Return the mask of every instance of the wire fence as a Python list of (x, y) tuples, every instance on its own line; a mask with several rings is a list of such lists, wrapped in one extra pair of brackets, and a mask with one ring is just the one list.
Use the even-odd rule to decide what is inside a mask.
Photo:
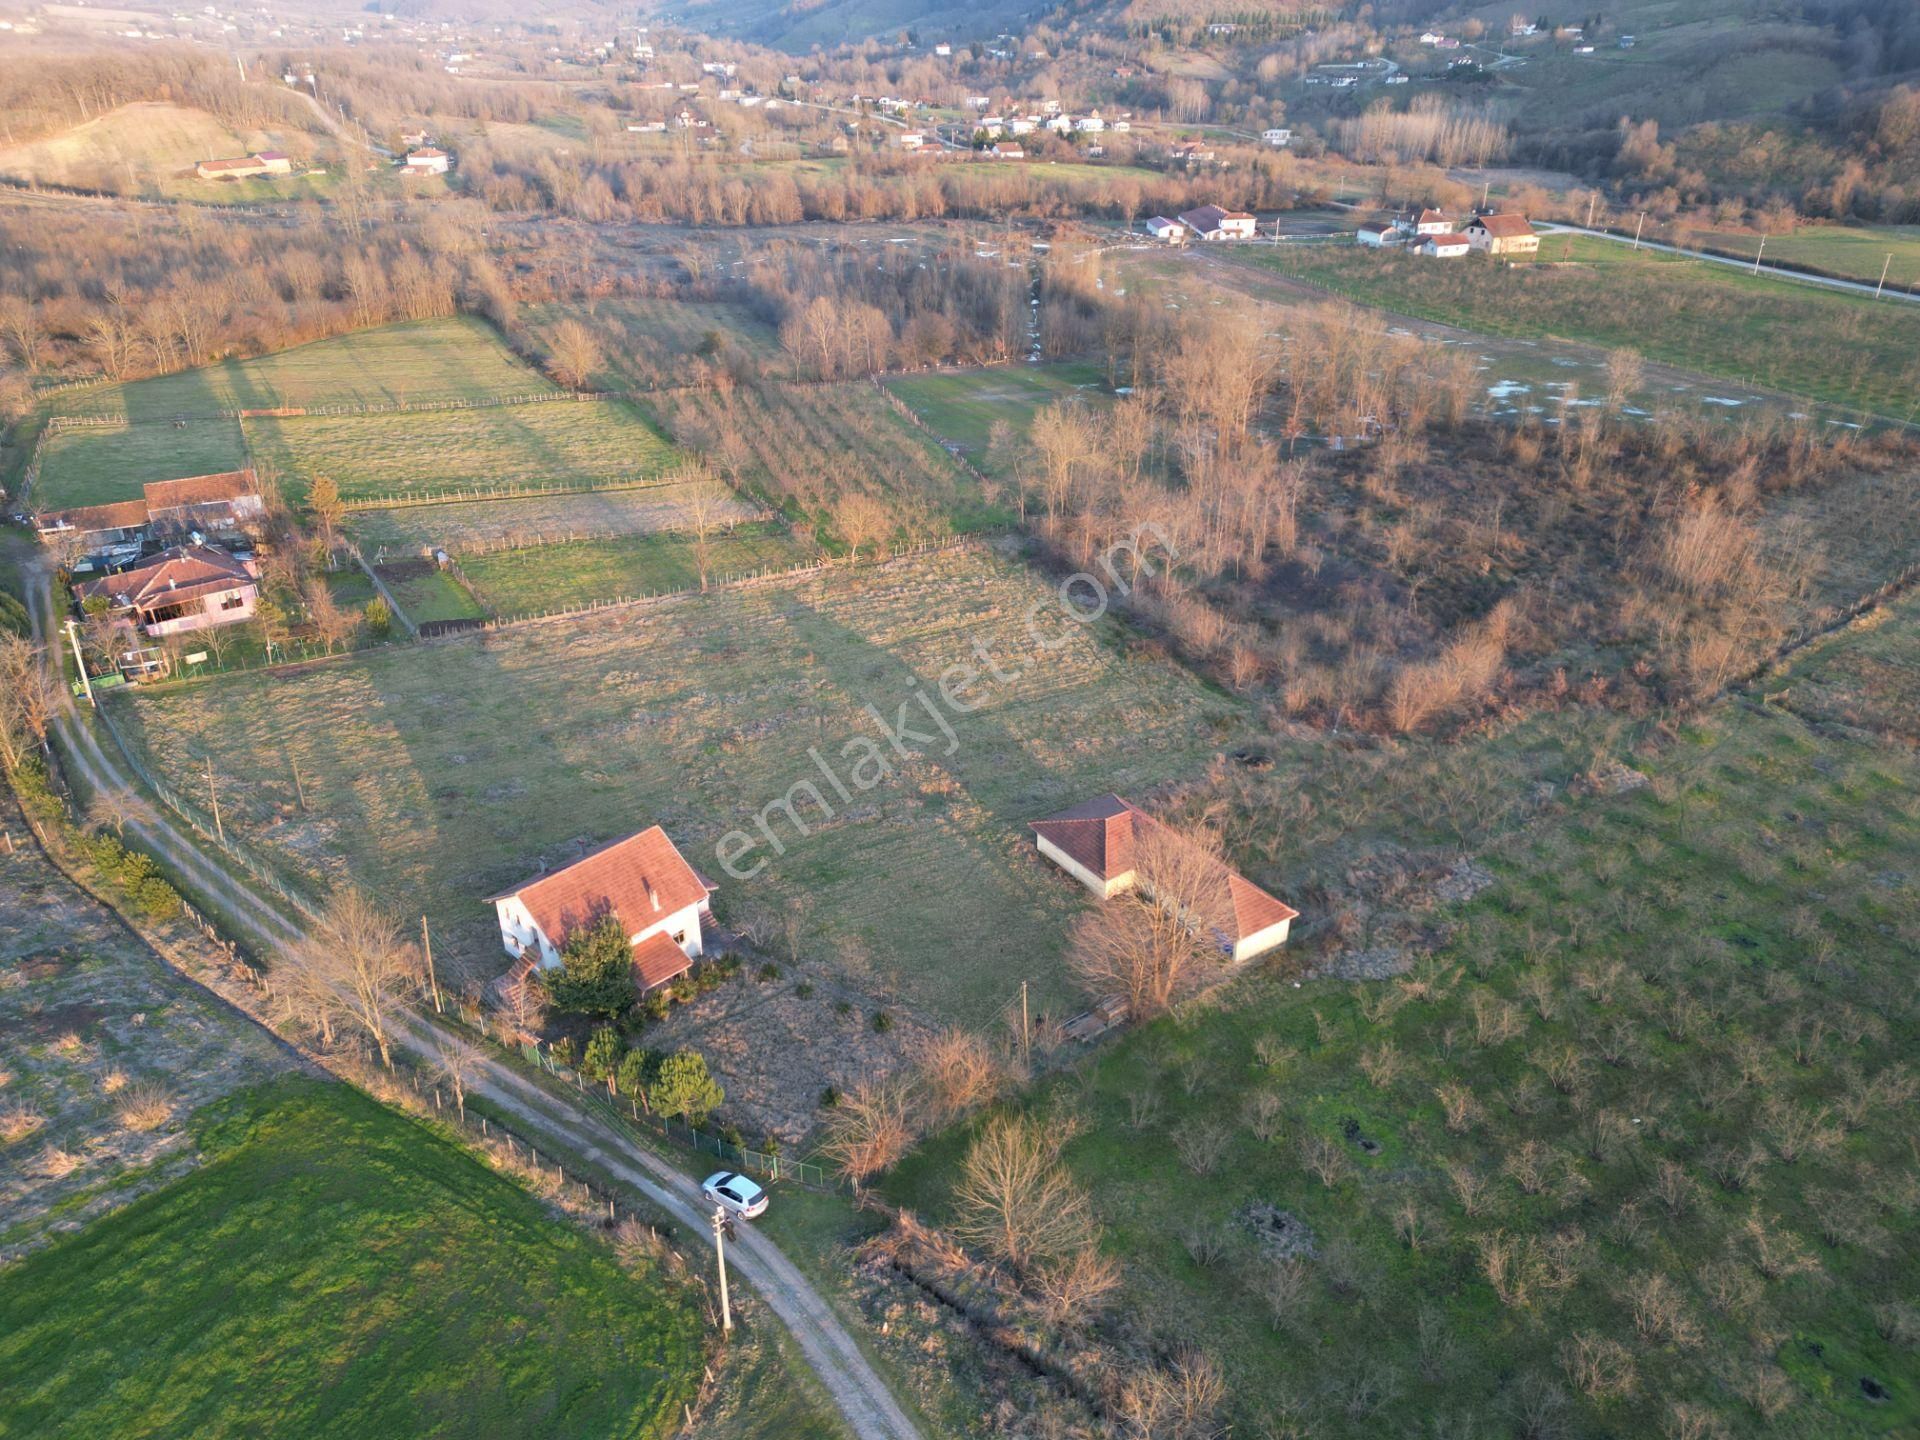
[(651, 489), (667, 489), (688, 483), (684, 477), (665, 478), (646, 477), (623, 481), (607, 481), (567, 485), (473, 485), (434, 491), (415, 491), (359, 496), (343, 499), (343, 508), (351, 512), (499, 500), (530, 499), (552, 496), (626, 492)]
[(787, 1157), (775, 1151), (756, 1150), (672, 1118), (641, 1110), (639, 1098), (627, 1095), (625, 1109), (602, 1082), (588, 1080), (577, 1071), (556, 1061), (536, 1044), (524, 1041), (516, 1052), (524, 1062), (556, 1080), (572, 1086), (577, 1100), (583, 1101), (599, 1115), (636, 1140), (664, 1138), (703, 1155), (711, 1155), (729, 1167), (774, 1182), (784, 1181), (823, 1191), (844, 1191), (847, 1187), (833, 1171), (817, 1163)]

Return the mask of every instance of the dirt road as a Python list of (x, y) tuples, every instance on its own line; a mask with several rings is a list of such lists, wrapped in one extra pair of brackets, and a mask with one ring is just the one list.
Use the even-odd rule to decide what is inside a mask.
[[(919, 1432), (822, 1295), (770, 1240), (744, 1224), (730, 1253), (734, 1267), (787, 1328), (859, 1440), (918, 1440)], [(189, 833), (178, 827), (130, 781), (122, 758), (110, 747), (99, 744), (62, 683), (63, 702), (53, 723), (80, 779), (89, 791), (121, 797), (129, 811), (126, 826), (149, 848), (162, 855), (246, 931), (248, 941), (270, 953), (299, 934), (299, 918), (270, 903), (212, 859)], [(484, 1076), (473, 1089), (516, 1117), (529, 1138), (582, 1157), (701, 1234), (709, 1222), (695, 1185), (665, 1160), (489, 1057)], [(63, 641), (56, 628), (48, 576), (38, 571), (29, 577), (28, 591), (35, 635), (50, 651)], [(402, 1047), (426, 1057), (435, 1053), (435, 1034), (424, 1020), (405, 1014), (399, 1026)]]

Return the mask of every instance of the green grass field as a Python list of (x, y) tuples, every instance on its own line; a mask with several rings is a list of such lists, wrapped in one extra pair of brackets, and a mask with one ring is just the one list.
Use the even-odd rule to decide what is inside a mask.
[(140, 498), (144, 483), (241, 469), (247, 462), (245, 443), (237, 420), (199, 417), (178, 428), (170, 422), (64, 429), (50, 435), (42, 451), (40, 470), (31, 498), (36, 509), (59, 509)]
[(761, 512), (715, 481), (654, 484), (638, 488), (509, 499), (441, 503), (352, 512), (348, 528), (368, 552), (382, 546), (396, 553), (418, 553), (422, 547), (437, 546), (458, 554), (495, 545), (531, 546), (593, 536), (649, 533), (687, 528), (693, 521), (692, 507), (703, 495), (721, 521), (746, 522)]
[[(491, 977), (504, 963), (483, 895), (590, 845), (658, 822), (721, 888), (718, 906), (778, 910), (789, 900), (809, 899), (822, 954), (858, 984), (948, 1017), (986, 1021), (1029, 979), (1037, 1009), (1078, 1005), (1059, 960), (1064, 931), (1083, 895), (1034, 856), (1026, 821), (1108, 788), (1136, 794), (1201, 768), (1242, 721), (1242, 711), (1166, 661), (1128, 653), (1125, 634), (1109, 620), (1089, 629), (1061, 622), (1051, 590), (1016, 565), (977, 551), (954, 551), (786, 584), (734, 588), (561, 624), (520, 626), (448, 643), (370, 652), (293, 675), (243, 675), (168, 694), (124, 695), (115, 714), (161, 776), (203, 775), (208, 753), (227, 783), (221, 799), (226, 832), (312, 884), (350, 873), (381, 896), (431, 917), (437, 962), (464, 975)], [(786, 850), (746, 882), (719, 869), (715, 844), (809, 776), (824, 786), (808, 750), (838, 757), (857, 736), (885, 742), (864, 704), (888, 716), (973, 653), (978, 640), (1014, 678), (980, 685), (981, 709), (955, 719), (955, 752), (895, 758), (896, 773), (801, 839), (773, 812)], [(1037, 604), (1039, 635), (1059, 647), (1040, 650), (1026, 618)], [(294, 792), (293, 762), (304, 782), (305, 810)]]
[(1604, 346), (1636, 348), (1650, 359), (1905, 421), (1920, 407), (1920, 307), (1884, 302), (1642, 250), (1609, 241), (1552, 235), (1543, 239), (1539, 262), (1505, 268), (1478, 256), (1446, 262), (1342, 246), (1262, 252), (1251, 259), (1367, 304), (1500, 336), (1565, 338)]
[[(1904, 1062), (1920, 1039), (1908, 987), (1920, 902), (1913, 861), (1920, 773), (1912, 747), (1816, 726), (1741, 696), (1666, 747), (1632, 755), (1653, 783), (1634, 792), (1583, 798), (1478, 857), (1495, 881), (1476, 901), (1428, 916), (1439, 949), (1400, 980), (1293, 985), (1301, 954), (1235, 984), (1211, 1004), (1130, 1033), (1024, 1102), (1042, 1120), (1075, 1120), (1064, 1160), (1088, 1190), (1127, 1279), (1113, 1311), (1132, 1335), (1178, 1336), (1221, 1363), (1235, 1431), (1285, 1413), (1300, 1433), (1351, 1437), (1421, 1432), (1434, 1417), (1489, 1419), (1498, 1434), (1896, 1436), (1920, 1424), (1912, 1299), (1920, 1274)], [(944, 1220), (965, 1133), (930, 1142), (884, 1187), (893, 1201)], [(1900, 679), (1873, 681), (1882, 707), (1915, 693), (1912, 602), (1865, 641), (1902, 650)], [(1313, 1251), (1291, 1265), (1273, 1257), (1251, 1217), (1266, 1204), (1304, 1223)], [(1830, 670), (1861, 638), (1843, 633), (1801, 670)], [(1702, 1430), (1675, 1432), (1675, 1405), (1695, 1406)], [(1599, 1374), (1581, 1364), (1580, 1345), (1611, 1362)]]
[(446, 572), (429, 568), (415, 574), (409, 566), (407, 575), (383, 574), (382, 579), (408, 617), (417, 625), (449, 620), (485, 618), (487, 613), (455, 578)]
[[(497, 617), (513, 617), (649, 594), (698, 588), (700, 576), (695, 540), (686, 534), (669, 532), (560, 543), (465, 557), (459, 563), (480, 601)], [(750, 523), (709, 537), (708, 584), (805, 563), (811, 554), (778, 523)]]
[(111, 417), (135, 422), (212, 414), (222, 410), (297, 407), (392, 405), (486, 399), (555, 392), (560, 388), (516, 358), (486, 323), (465, 315), (362, 330), (248, 360), (236, 360), (141, 381), (61, 392), (50, 400), (51, 413)]
[(975, 466), (995, 473), (989, 453), (991, 430), (995, 422), (1005, 420), (1018, 438), (1023, 440), (1036, 412), (1045, 406), (1075, 396), (1098, 408), (1111, 402), (1101, 366), (1091, 363), (1067, 363), (1035, 366), (1011, 366), (957, 373), (898, 377), (886, 381), (888, 387), (936, 432), (957, 446)]
[[(1766, 237), (1763, 259), (1770, 263), (1802, 266), (1817, 272), (1871, 284), (1880, 283), (1884, 265), (1888, 290), (1920, 291), (1920, 226), (1853, 227), (1841, 226), (1806, 226), (1789, 234)], [(1760, 255), (1760, 236), (1752, 232), (1695, 232), (1690, 243), (1746, 259)]]
[(551, 1219), (538, 1201), (456, 1146), (344, 1086), (297, 1078), (252, 1090), (200, 1113), (208, 1164), (0, 1275), (0, 1436), (90, 1436), (664, 1436), (678, 1432), (681, 1404), (699, 1388), (702, 1318), (692, 1294), (657, 1275), (625, 1273), (602, 1244)]
[(251, 419), (245, 425), (257, 459), (283, 477), (288, 495), (303, 495), (315, 475), (330, 475), (346, 500), (434, 494), (486, 488), (546, 487), (584, 490), (630, 483), (657, 475), (679, 461), (676, 450), (622, 401), (539, 404), (370, 416)]

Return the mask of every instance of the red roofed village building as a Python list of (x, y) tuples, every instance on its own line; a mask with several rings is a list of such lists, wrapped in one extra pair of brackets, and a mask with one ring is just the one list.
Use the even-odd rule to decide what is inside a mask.
[(112, 614), (155, 637), (210, 628), (253, 618), (259, 588), (253, 567), (214, 547), (198, 545), (169, 549), (143, 565), (74, 587), (81, 602), (104, 597)]
[(505, 950), (516, 959), (501, 984), (515, 987), (535, 969), (558, 967), (568, 935), (610, 913), (618, 919), (632, 944), (636, 986), (642, 993), (662, 986), (686, 972), (703, 952), (703, 921), (711, 912), (712, 886), (693, 870), (660, 826), (655, 826), (596, 850), (569, 865), (492, 896)]
[(249, 469), (144, 484), (142, 499), (38, 514), (35, 527), (42, 539), (69, 536), (88, 546), (113, 544), (150, 535), (156, 538), (183, 537), (192, 532), (208, 534), (249, 533), (264, 515), (264, 501), (255, 472)]
[[(1143, 838), (1154, 833), (1171, 834), (1168, 828), (1120, 796), (1109, 794), (1031, 823), (1038, 850), (1104, 900), (1139, 884), (1136, 855)], [(1299, 912), (1257, 887), (1222, 862), (1214, 866), (1219, 893), (1209, 911), (1221, 917), (1215, 938), (1236, 962), (1249, 960), (1284, 943)]]

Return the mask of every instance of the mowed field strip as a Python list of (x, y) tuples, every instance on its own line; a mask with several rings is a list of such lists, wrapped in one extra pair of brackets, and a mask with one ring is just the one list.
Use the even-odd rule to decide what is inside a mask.
[(452, 502), (352, 512), (348, 528), (364, 547), (404, 551), (436, 546), (457, 554), (476, 549), (552, 544), (573, 539), (685, 529), (693, 523), (693, 507), (704, 500), (714, 521), (733, 525), (764, 513), (715, 481), (699, 480), (653, 484), (641, 488), (468, 502)]
[(559, 393), (561, 388), (514, 356), (486, 323), (474, 317), (458, 316), (379, 327), (351, 333), (251, 359), (229, 361), (145, 380), (65, 391), (49, 397), (50, 414), (95, 416), (138, 422), (214, 414), (224, 410), (338, 406), (356, 407), (486, 401), (540, 393)]
[[(157, 774), (203, 787), (208, 756), (220, 781), (225, 831), (317, 885), (350, 876), (390, 904), (429, 915), (441, 964), (464, 977), (491, 977), (505, 964), (485, 895), (607, 840), (659, 822), (721, 887), (720, 908), (811, 902), (815, 933), (854, 981), (948, 1019), (985, 1022), (1029, 979), (1040, 1008), (1077, 1005), (1060, 960), (1066, 927), (1084, 894), (1037, 858), (1024, 825), (1036, 816), (1107, 789), (1135, 795), (1200, 769), (1243, 721), (1242, 709), (1166, 661), (1131, 654), (1116, 623), (1082, 626), (1063, 620), (1055, 593), (1014, 563), (968, 548), (861, 570), (686, 596), (649, 607), (361, 656), (304, 671), (246, 675), (178, 692), (129, 695), (115, 704), (123, 728)], [(803, 795), (800, 808), (815, 828), (747, 882), (720, 873), (713, 847), (805, 779), (830, 789), (807, 752), (837, 757), (856, 736), (887, 744), (865, 704), (889, 717), (954, 664), (972, 660), (979, 640), (1015, 679), (976, 687), (977, 711), (953, 718), (957, 745), (892, 759), (896, 773), (823, 823)]]
[(994, 423), (1006, 421), (1017, 438), (1024, 440), (1036, 413), (1047, 405), (1078, 397), (1094, 408), (1103, 408), (1113, 400), (1099, 364), (1072, 362), (1036, 366), (1002, 367), (932, 375), (895, 377), (886, 381), (887, 388), (907, 404), (931, 429), (958, 447), (975, 466), (998, 474), (988, 452)]
[(245, 423), (256, 460), (279, 474), (289, 495), (304, 495), (316, 475), (329, 475), (345, 499), (434, 494), (489, 487), (587, 490), (647, 480), (678, 464), (682, 456), (630, 406), (620, 401), (563, 402), (343, 417), (253, 418)]
[[(658, 532), (562, 543), (469, 556), (462, 559), (459, 568), (488, 612), (499, 618), (529, 616), (601, 602), (697, 588), (701, 580), (696, 538), (680, 532)], [(805, 564), (815, 555), (778, 522), (746, 524), (708, 538), (707, 576), (710, 585)]]

